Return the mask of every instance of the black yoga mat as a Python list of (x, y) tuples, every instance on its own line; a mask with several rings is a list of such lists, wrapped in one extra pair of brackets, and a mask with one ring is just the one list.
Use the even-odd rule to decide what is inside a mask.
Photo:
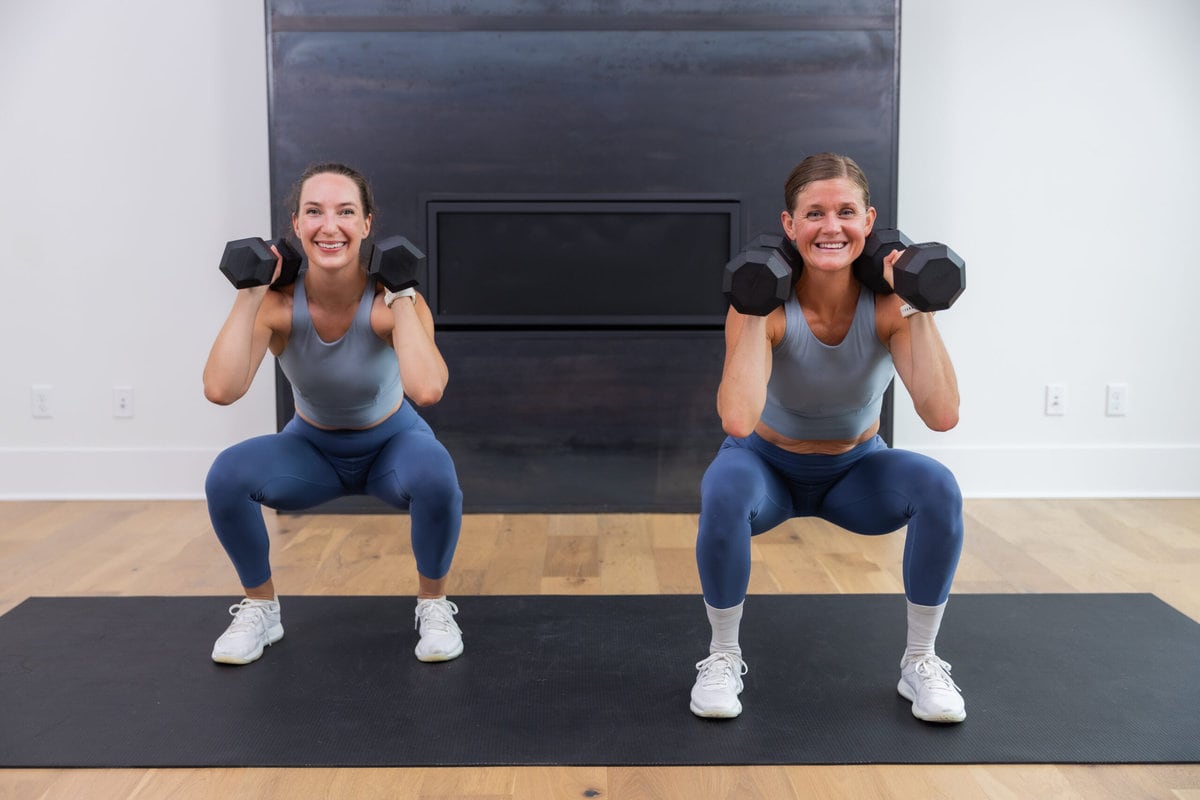
[(812, 595), (750, 596), (741, 638), (749, 666), (741, 718), (702, 721), (687, 710), (695, 663), (706, 654), (709, 630), (698, 596), (486, 596), (457, 598), (467, 651), (458, 661), (426, 665), (414, 659), (411, 597), (283, 597), (285, 638), (248, 667), (221, 666), (208, 660), (212, 642), (227, 624), (229, 597), (33, 598), (0, 617), (0, 767), (622, 765), (1200, 762), (1200, 625), (1146, 594), (1045, 594), (1041, 595), (957, 595), (951, 601), (938, 645), (964, 692), (969, 718), (959, 725), (918, 722), (895, 690), (904, 629), (904, 601), (900, 595)]

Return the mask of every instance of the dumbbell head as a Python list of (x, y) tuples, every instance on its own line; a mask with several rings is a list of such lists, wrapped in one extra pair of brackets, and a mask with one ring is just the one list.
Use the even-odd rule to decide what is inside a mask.
[(781, 235), (770, 233), (761, 233), (750, 240), (745, 249), (758, 248), (768, 248), (777, 250), (793, 272), (793, 279), (798, 278), (803, 265), (799, 254), (793, 241)]
[(893, 277), (897, 294), (920, 311), (936, 311), (948, 309), (965, 289), (965, 263), (962, 258), (946, 245), (936, 242), (909, 245), (894, 264)]
[(377, 242), (373, 247), (367, 271), (389, 290), (394, 292), (417, 285), (419, 272), (426, 260), (425, 254), (403, 236), (392, 236)]
[(255, 237), (231, 241), (226, 244), (220, 263), (220, 270), (237, 289), (266, 285), (270, 283), (276, 266), (276, 257), (261, 238)]
[(891, 294), (893, 290), (884, 277), (884, 259), (893, 252), (907, 248), (912, 242), (900, 230), (892, 228), (880, 228), (872, 231), (867, 237), (862, 254), (854, 262), (852, 267), (855, 278), (874, 292), (881, 294)]
[(280, 277), (272, 286), (282, 286), (294, 282), (298, 274), (302, 260), (300, 254), (284, 239), (265, 242), (260, 238), (253, 237), (227, 242), (220, 264), (220, 270), (236, 288), (240, 289), (270, 284), (276, 265), (276, 257), (269, 247), (276, 245), (283, 260)]
[(804, 266), (793, 242), (785, 237), (771, 233), (761, 233), (750, 241), (744, 250), (726, 265), (723, 283), (723, 292), (738, 313), (765, 316), (788, 299), (791, 289)]
[(744, 250), (727, 263), (724, 271), (722, 291), (733, 307), (741, 314), (765, 316), (785, 302), (789, 297), (793, 281), (793, 272), (784, 255), (776, 248), (759, 246)]

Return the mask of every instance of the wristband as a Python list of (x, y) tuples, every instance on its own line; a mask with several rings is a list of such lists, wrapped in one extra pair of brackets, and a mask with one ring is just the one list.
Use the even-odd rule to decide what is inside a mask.
[(415, 304), (415, 296), (416, 292), (414, 288), (410, 286), (395, 292), (389, 290), (385, 291), (384, 300), (385, 306), (390, 308), (395, 300), (400, 297), (409, 297)]
[(904, 319), (918, 313), (928, 313), (932, 316), (934, 312), (923, 312), (906, 301), (903, 301), (900, 310), (901, 315)]

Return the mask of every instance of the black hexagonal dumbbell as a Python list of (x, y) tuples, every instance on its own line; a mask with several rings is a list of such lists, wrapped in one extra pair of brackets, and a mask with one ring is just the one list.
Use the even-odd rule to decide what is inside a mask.
[(368, 275), (374, 277), (389, 290), (394, 292), (418, 285), (420, 271), (426, 260), (425, 254), (403, 236), (392, 236), (377, 242), (373, 247), (367, 269)]
[(784, 237), (773, 234), (759, 234), (736, 256), (726, 264), (723, 275), (722, 291), (734, 309), (743, 314), (765, 316), (785, 302), (790, 295), (794, 282), (802, 268), (802, 262), (792, 242)]
[[(237, 289), (271, 284), (272, 288), (278, 288), (294, 282), (298, 275), (303, 258), (285, 238), (266, 241), (257, 237), (228, 241), (221, 259), (220, 270)], [(272, 246), (276, 247), (283, 261), (279, 278), (271, 283), (276, 266), (276, 256), (271, 250)]]
[[(868, 236), (863, 252), (853, 265), (853, 271), (859, 281), (877, 293), (890, 294), (894, 292), (919, 311), (935, 311), (948, 309), (965, 290), (965, 263), (961, 257), (946, 245), (936, 242), (913, 244), (910, 239), (897, 229), (876, 229)], [(896, 250), (904, 250), (893, 266), (894, 290), (883, 277), (883, 263), (886, 257)]]
[(965, 290), (965, 263), (961, 257), (946, 245), (935, 241), (908, 246), (893, 265), (893, 277), (896, 293), (918, 311), (935, 311), (948, 309)]

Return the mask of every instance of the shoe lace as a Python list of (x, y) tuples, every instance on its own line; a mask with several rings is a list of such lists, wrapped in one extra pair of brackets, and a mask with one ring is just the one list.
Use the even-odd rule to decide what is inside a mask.
[(934, 655), (927, 655), (914, 660), (914, 673), (922, 678), (927, 688), (933, 690), (953, 690), (961, 692), (961, 690), (951, 677), (951, 664)]
[(451, 601), (442, 599), (419, 602), (415, 610), (414, 628), (424, 633), (428, 632), (439, 633), (457, 633), (461, 632), (452, 617), (459, 612), (457, 606)]
[(261, 603), (253, 601), (247, 598), (229, 607), (229, 612), (235, 619), (230, 625), (227, 632), (248, 632), (258, 634), (265, 630), (267, 626), (266, 615), (266, 609)]
[(724, 652), (716, 652), (696, 664), (696, 668), (700, 673), (696, 682), (704, 689), (720, 689), (730, 684), (735, 671), (740, 675), (745, 675), (748, 671), (748, 665), (736, 654)]

